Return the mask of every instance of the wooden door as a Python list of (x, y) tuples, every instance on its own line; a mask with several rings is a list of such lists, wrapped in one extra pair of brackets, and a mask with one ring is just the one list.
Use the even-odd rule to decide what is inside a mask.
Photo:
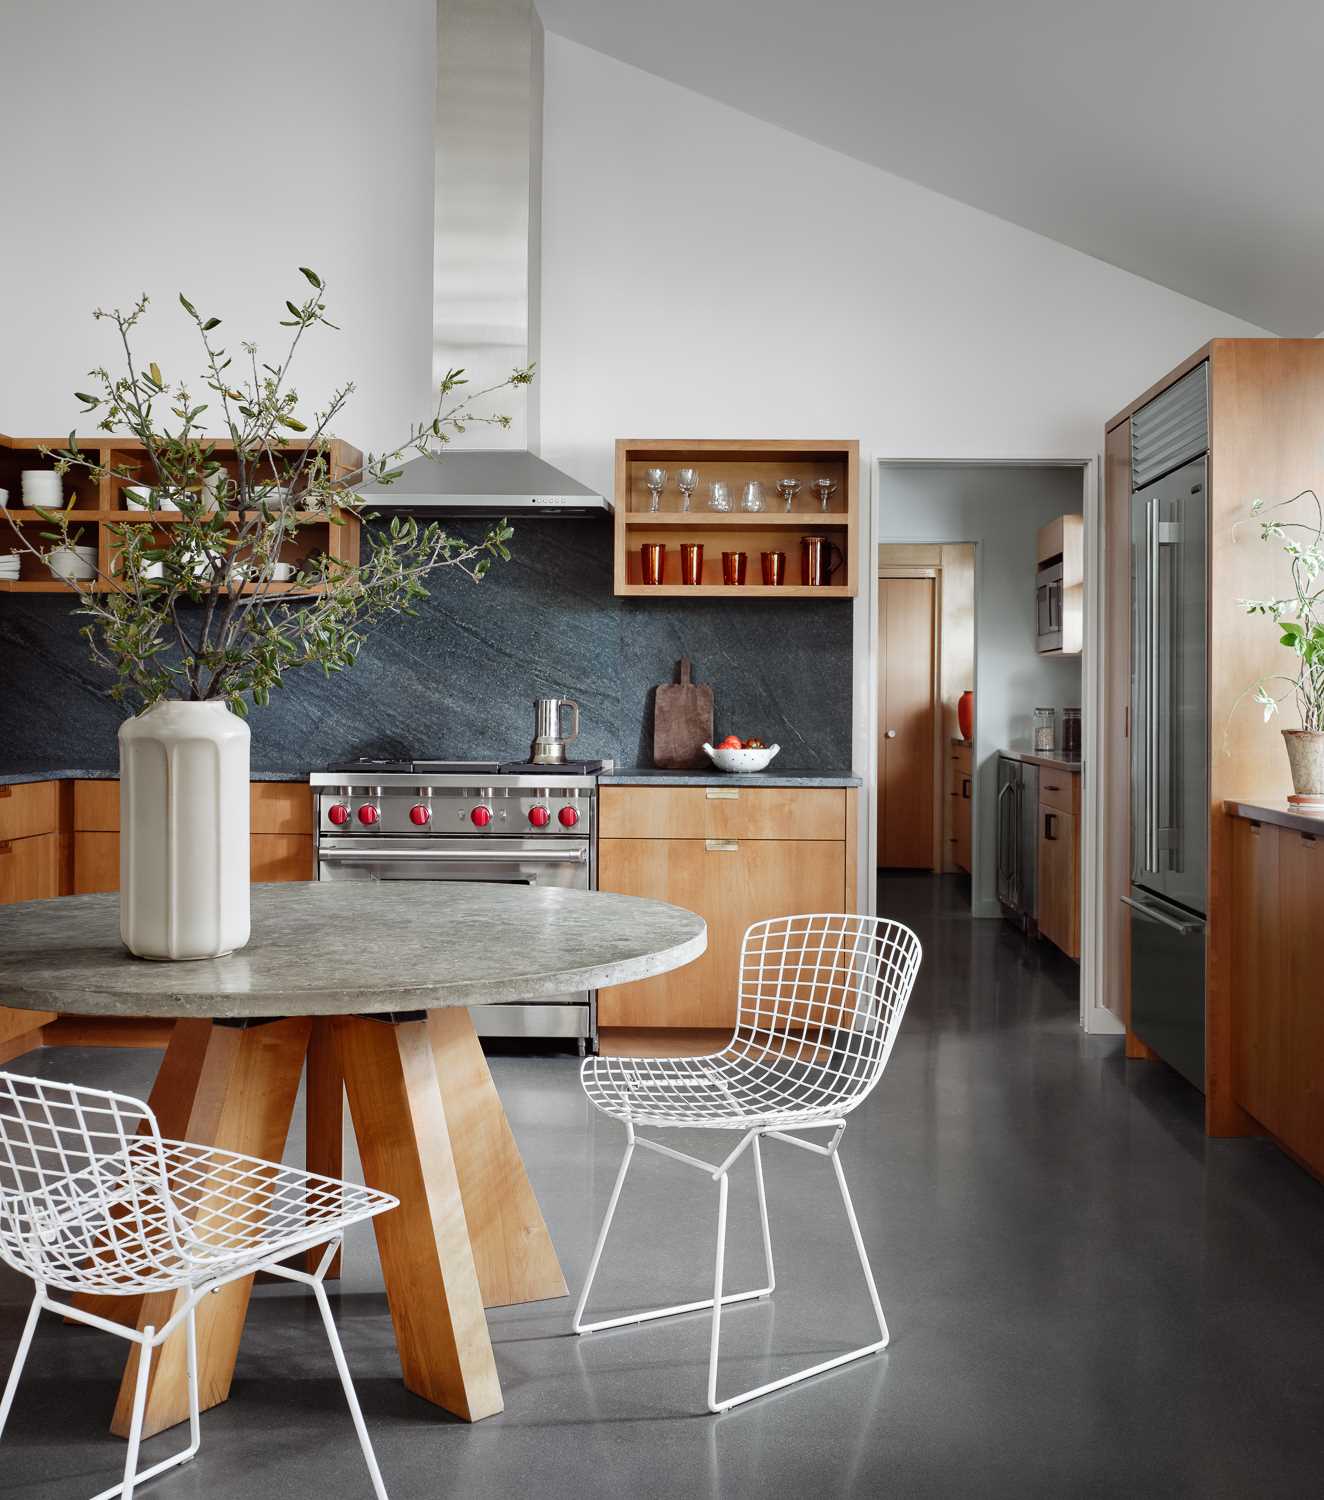
[(745, 930), (752, 922), (796, 912), (837, 912), (845, 909), (844, 843), (831, 840), (717, 839), (599, 839), (599, 887), (603, 890), (667, 901), (699, 913), (708, 924), (708, 949), (699, 959), (669, 974), (599, 991), (599, 1021), (601, 1026), (731, 1028), (736, 1018), (739, 958)]
[(936, 713), (934, 671), (934, 579), (921, 577), (879, 579), (879, 650), (878, 673), (879, 728), (878, 861), (881, 867), (934, 869), (934, 775)]
[(1280, 982), (1284, 999), (1290, 1010), (1281, 1071), (1276, 1086), (1284, 1101), (1276, 1121), (1265, 1121), (1285, 1145), (1318, 1175), (1324, 1175), (1324, 1092), (1320, 1078), (1320, 1060), (1324, 1055), (1324, 1008), (1319, 1003), (1319, 933), (1324, 894), (1324, 838), (1284, 829), (1279, 842), (1279, 916), (1282, 938)]

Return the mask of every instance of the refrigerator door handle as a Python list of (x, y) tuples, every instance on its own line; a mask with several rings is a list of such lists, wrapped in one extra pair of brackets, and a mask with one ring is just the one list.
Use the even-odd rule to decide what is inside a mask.
[(1158, 873), (1159, 836), (1158, 773), (1160, 725), (1159, 680), (1159, 588), (1160, 584), (1158, 498), (1152, 495), (1146, 502), (1146, 562), (1147, 588), (1145, 623), (1146, 635), (1146, 689), (1145, 698), (1146, 718), (1144, 746), (1145, 762), (1145, 872)]
[(1120, 899), (1129, 907), (1146, 918), (1153, 920), (1185, 936), (1200, 931), (1204, 924), (1196, 919), (1184, 920), (1132, 897), (1123, 895)]

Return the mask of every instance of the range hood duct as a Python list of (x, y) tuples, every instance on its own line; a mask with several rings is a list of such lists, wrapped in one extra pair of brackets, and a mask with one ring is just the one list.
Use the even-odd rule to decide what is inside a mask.
[[(437, 0), (437, 87), (435, 113), (433, 389), (450, 368), (463, 368), (474, 389), (497, 383), (513, 369), (538, 361), (542, 161), (543, 29), (532, 0)], [(509, 411), (513, 419), (509, 431), (476, 424), (470, 429), (512, 444), (497, 448), (449, 446), (439, 461), (417, 456), (403, 465), (402, 477), (389, 487), (365, 482), (356, 492), (371, 511), (439, 517), (564, 516), (606, 515), (612, 507), (606, 498), (538, 457), (538, 378), (530, 387), (502, 393), (492, 411)]]

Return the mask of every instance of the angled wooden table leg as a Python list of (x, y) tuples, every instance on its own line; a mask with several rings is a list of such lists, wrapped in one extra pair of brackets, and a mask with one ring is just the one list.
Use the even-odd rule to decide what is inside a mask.
[[(344, 1085), (332, 1024), (329, 1018), (320, 1017), (313, 1020), (306, 1072), (305, 1116), (306, 1122), (305, 1164), (308, 1171), (329, 1177), (343, 1178)], [(338, 1250), (326, 1274), (327, 1279), (336, 1279), (341, 1275), (342, 1253)], [(315, 1271), (323, 1255), (322, 1249), (316, 1248), (306, 1256), (306, 1269)]]
[(466, 1221), (428, 1021), (424, 1018), (399, 1021), (346, 1017), (333, 1022), (366, 1183), (400, 1198), (400, 1207), (373, 1220), (405, 1384), (410, 1391), (471, 1422), (502, 1411), (503, 1403)]
[(474, 1259), (485, 1305), (492, 1307), (566, 1296), (568, 1287), (467, 1008), (450, 1006), (429, 1013), (428, 1024)]
[[(163, 1135), (277, 1161), (283, 1154), (308, 1047), (311, 1023), (305, 1018), (241, 1026), (207, 1022), (178, 1022), (176, 1035), (186, 1026), (206, 1029), (187, 1032), (181, 1040), (178, 1082), (187, 1082), (187, 1068), (197, 1067), (187, 1118), (167, 1110), (161, 1122)], [(197, 1306), (199, 1401), (203, 1410), (227, 1399), (252, 1286), (252, 1277), (233, 1282)], [(145, 1438), (188, 1419), (185, 1335), (182, 1326), (151, 1358), (143, 1433)], [(128, 1434), (139, 1356), (136, 1346), (127, 1361), (111, 1429), (122, 1437)], [(136, 1326), (162, 1327), (182, 1300), (183, 1293), (154, 1293), (141, 1298)]]

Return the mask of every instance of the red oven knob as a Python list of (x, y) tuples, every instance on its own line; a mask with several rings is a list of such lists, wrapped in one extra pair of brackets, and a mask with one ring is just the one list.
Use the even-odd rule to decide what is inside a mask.
[(579, 818), (579, 814), (576, 808), (567, 805), (562, 807), (557, 815), (561, 825), (566, 828), (571, 828), (577, 825)]
[(348, 822), (350, 817), (350, 809), (342, 803), (333, 804), (328, 810), (327, 816), (330, 823), (338, 827), (342, 826)]
[(431, 815), (429, 808), (423, 804), (417, 804), (410, 808), (409, 816), (412, 823), (417, 826), (425, 826), (429, 823)]
[(380, 815), (377, 807), (372, 804), (365, 804), (359, 807), (357, 815), (360, 822), (366, 826), (372, 826), (378, 823)]
[(484, 805), (478, 805), (471, 810), (470, 819), (475, 827), (482, 828), (488, 827), (492, 820), (492, 812), (490, 808)]
[(538, 828), (546, 827), (550, 822), (551, 815), (549, 809), (543, 805), (536, 805), (529, 810), (528, 820), (531, 825)]

